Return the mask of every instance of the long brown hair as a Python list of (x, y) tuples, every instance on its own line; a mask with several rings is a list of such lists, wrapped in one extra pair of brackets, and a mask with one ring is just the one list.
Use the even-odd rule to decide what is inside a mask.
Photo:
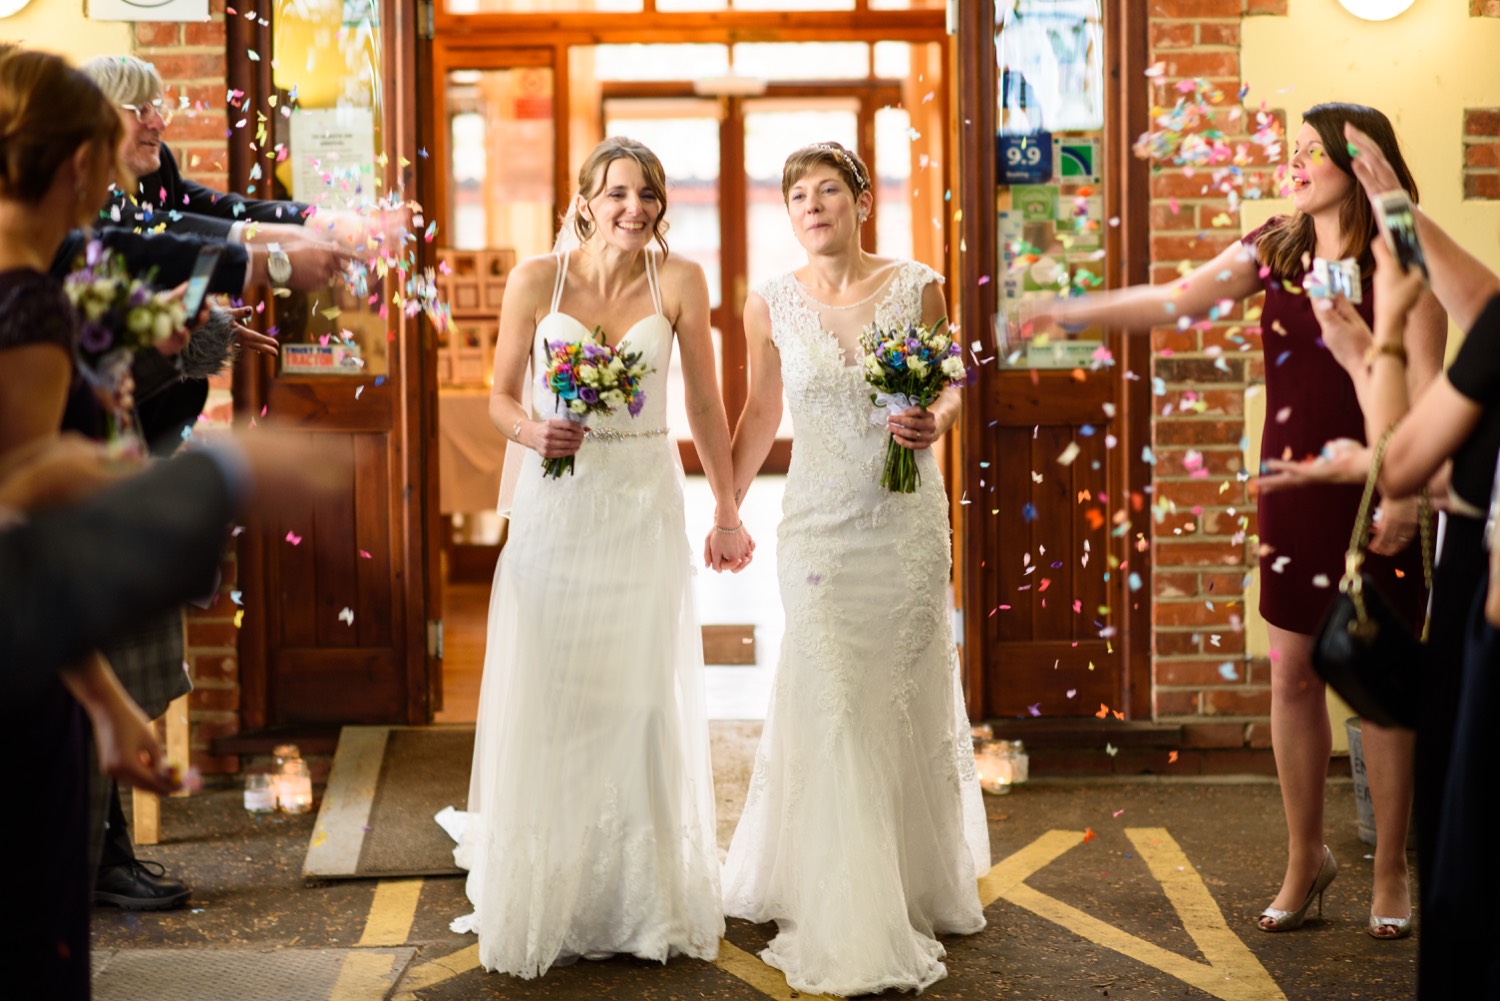
[[(1394, 170), (1402, 187), (1415, 203), (1418, 199), (1417, 186), (1401, 152), (1395, 132), (1387, 116), (1373, 108), (1357, 104), (1332, 102), (1319, 104), (1304, 112), (1303, 120), (1317, 131), (1327, 156), (1352, 182), (1339, 208), (1339, 221), (1343, 242), (1339, 257), (1358, 259), (1363, 272), (1368, 275), (1374, 266), (1370, 245), (1378, 230), (1369, 198), (1353, 174), (1352, 159), (1344, 132), (1344, 124), (1352, 124), (1373, 139)], [(1296, 281), (1305, 271), (1316, 244), (1312, 217), (1297, 211), (1268, 227), (1257, 240), (1257, 257), (1277, 278)]]
[[(660, 210), (653, 224), (653, 236), (662, 249), (663, 259), (668, 255), (668, 248), (665, 235), (668, 226), (665, 221), (667, 205), (667, 186), (665, 172), (658, 157), (648, 147), (636, 140), (625, 137), (609, 137), (598, 144), (585, 160), (578, 175), (578, 194), (587, 201), (595, 197), (603, 190), (609, 164), (617, 159), (631, 159), (640, 166), (648, 189), (658, 198)], [(574, 229), (581, 242), (587, 240), (594, 230), (594, 224), (580, 213), (574, 216)]]
[[(96, 177), (104, 173), (117, 180), (125, 176), (118, 157), (125, 130), (118, 113), (90, 79), (57, 55), (11, 46), (0, 48), (0, 197), (30, 203), (39, 202), (47, 193), (63, 164), (86, 144), (93, 148)], [(98, 207), (91, 205), (86, 208), (90, 216)]]

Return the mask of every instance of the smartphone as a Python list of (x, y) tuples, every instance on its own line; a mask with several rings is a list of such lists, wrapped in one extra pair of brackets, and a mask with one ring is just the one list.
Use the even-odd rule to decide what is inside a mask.
[(197, 315), (207, 294), (209, 286), (222, 250), (219, 244), (208, 244), (200, 250), (187, 283), (183, 301), (187, 316), (191, 319)]
[(1303, 282), (1308, 295), (1316, 298), (1342, 296), (1356, 306), (1362, 302), (1362, 284), (1360, 267), (1356, 259), (1329, 260), (1315, 257), (1311, 270)]
[(1380, 195), (1377, 200), (1377, 221), (1384, 239), (1404, 270), (1415, 267), (1427, 274), (1427, 267), (1415, 224), (1414, 213), (1409, 197), (1404, 191), (1396, 190)]

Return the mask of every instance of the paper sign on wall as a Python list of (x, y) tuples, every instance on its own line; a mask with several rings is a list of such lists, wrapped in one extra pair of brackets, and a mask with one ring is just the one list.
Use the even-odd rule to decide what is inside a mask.
[(210, 18), (208, 0), (88, 0), (86, 12), (90, 20), (105, 21), (207, 22)]
[(293, 198), (328, 208), (359, 208), (372, 203), (379, 196), (374, 186), (375, 160), (373, 114), (368, 108), (302, 109), (291, 116), (291, 149)]

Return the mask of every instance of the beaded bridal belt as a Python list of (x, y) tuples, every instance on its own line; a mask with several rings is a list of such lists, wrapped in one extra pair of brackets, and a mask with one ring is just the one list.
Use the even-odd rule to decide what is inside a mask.
[(640, 431), (621, 431), (604, 427), (598, 427), (589, 429), (586, 439), (607, 443), (635, 439), (645, 439), (665, 436), (669, 431), (665, 428), (657, 428)]

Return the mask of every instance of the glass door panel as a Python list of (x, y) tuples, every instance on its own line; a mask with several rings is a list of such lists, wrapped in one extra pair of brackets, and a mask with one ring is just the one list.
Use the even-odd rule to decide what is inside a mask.
[[(720, 133), (721, 106), (718, 101), (693, 98), (609, 98), (603, 103), (606, 136), (628, 136), (645, 144), (659, 156), (668, 180), (667, 237), (670, 251), (704, 267), (712, 310), (718, 310), (723, 303), (721, 262)], [(668, 426), (676, 441), (690, 441), (680, 356), (674, 345), (669, 376)], [(722, 331), (716, 326), (712, 328), (716, 369), (723, 383)]]

